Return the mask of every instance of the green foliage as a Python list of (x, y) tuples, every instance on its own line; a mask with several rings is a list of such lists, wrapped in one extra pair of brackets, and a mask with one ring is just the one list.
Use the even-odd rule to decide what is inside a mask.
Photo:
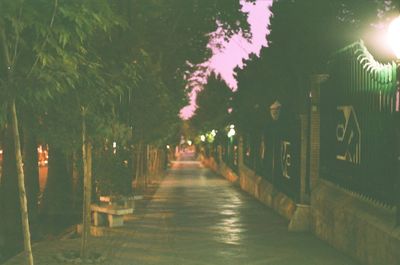
[(263, 50), (260, 55), (260, 59), (254, 58), (251, 61), (247, 62), (247, 66), (242, 70), (237, 72), (238, 89), (234, 94), (232, 103), (233, 107), (232, 115), (236, 125), (243, 132), (259, 131), (269, 114), (269, 105), (277, 98), (282, 98), (284, 90), (282, 88), (284, 87), (283, 83), (274, 82), (277, 77), (273, 75), (273, 66), (269, 62), (267, 54), (267, 50)]
[(223, 1), (206, 0), (188, 0), (184, 1), (166, 0), (135, 0), (133, 1), (126, 1), (124, 6), (131, 22), (132, 32), (141, 39), (135, 38), (137, 44), (141, 47), (145, 47), (153, 57), (153, 59), (161, 60), (162, 68), (169, 69), (167, 73), (171, 74), (178, 69), (184, 67), (186, 60), (195, 64), (203, 61), (207, 55), (207, 44), (209, 40), (209, 33), (214, 32), (218, 26), (216, 21), (219, 21), (228, 36), (242, 29), (247, 33), (248, 27), (246, 20), (246, 15), (240, 12), (240, 1), (222, 0)]
[(73, 86), (75, 80), (79, 78), (79, 67), (84, 64), (90, 67), (92, 66), (85, 56), (88, 52), (87, 41), (98, 32), (104, 32), (114, 25), (118, 23), (118, 19), (114, 19), (106, 1), (62, 1), (54, 0), (50, 5), (48, 1), (39, 0), (35, 1), (1, 1), (1, 9), (5, 14), (0, 21), (4, 31), (3, 44), (8, 48), (10, 57), (10, 66), (1, 65), (4, 72), (6, 67), (11, 67), (12, 75), (12, 80), (7, 80), (13, 88), (10, 96), (15, 95), (23, 99), (28, 103), (39, 101), (54, 96), (54, 94)]
[(197, 96), (196, 104), (198, 108), (196, 109), (195, 114), (191, 119), (191, 124), (197, 131), (202, 132), (206, 132), (226, 126), (229, 118), (229, 114), (228, 110), (231, 106), (230, 103), (233, 93), (230, 89), (225, 82), (219, 79), (213, 74), (208, 80), (208, 82), (204, 88)]
[[(125, 31), (126, 41), (130, 45), (129, 50), (146, 51), (152, 63), (159, 68), (159, 75), (174, 105), (179, 109), (187, 104), (185, 75), (192, 71), (196, 70), (197, 64), (208, 59), (211, 54), (207, 47), (211, 33), (215, 31), (220, 24), (223, 28), (227, 37), (240, 30), (248, 33), (248, 26), (245, 15), (240, 10), (240, 1), (224, 0), (220, 1), (206, 0), (190, 0), (180, 1), (168, 0), (164, 1), (156, 0), (126, 0), (120, 2), (121, 13), (127, 17), (129, 28)], [(141, 57), (140, 52), (134, 52), (136, 58)]]
[[(1, 39), (10, 52), (12, 67), (12, 79), (6, 78), (8, 65), (0, 64), (0, 84), (2, 88), (2, 99), (17, 96), (21, 108), (25, 105), (34, 110), (41, 126), (43, 138), (55, 145), (68, 150), (76, 148), (79, 144), (81, 108), (85, 107), (89, 133), (93, 140), (101, 142), (105, 139), (117, 139), (124, 142), (132, 135), (138, 141), (162, 143), (172, 138), (180, 126), (178, 115), (180, 109), (187, 103), (184, 74), (190, 67), (188, 61), (194, 64), (203, 61), (210, 55), (207, 46), (211, 32), (222, 26), (227, 37), (240, 30), (248, 33), (246, 14), (240, 13), (240, 1), (216, 1), (206, 0), (176, 1), (142, 0), (111, 2), (106, 0), (68, 1), (55, 0), (50, 2), (43, 0), (9, 1), (1, 0), (0, 9), (4, 15), (0, 20), (0, 24), (6, 37)], [(5, 55), (1, 54), (3, 60)]]
[(129, 172), (127, 160), (127, 152), (119, 151), (115, 154), (113, 154), (111, 148), (110, 149), (103, 151), (101, 155), (95, 156), (93, 171), (95, 178), (96, 193), (98, 196), (103, 195), (129, 195), (131, 192), (131, 178)]
[(133, 125), (133, 134), (137, 133), (138, 140), (142, 139), (146, 142), (153, 142), (154, 140), (166, 137), (175, 124), (179, 122), (178, 116), (179, 108), (175, 103), (173, 96), (169, 93), (166, 93), (167, 89), (163, 83), (154, 83), (154, 79), (147, 75), (139, 84), (139, 85), (134, 91), (135, 98), (134, 96), (131, 102), (131, 109)]
[[(121, 19), (113, 13), (107, 1), (62, 1), (54, 0), (50, 5), (48, 1), (37, 0), (39, 1), (0, 1), (0, 8), (5, 15), (0, 20), (1, 29), (3, 33), (1, 40), (6, 49), (7, 53), (2, 53), (3, 60), (8, 53), (11, 66), (0, 64), (1, 75), (2, 97), (5, 101), (12, 97), (17, 97), (19, 108), (34, 110), (40, 118), (40, 123), (47, 129), (54, 133), (61, 133), (59, 136), (71, 137), (78, 128), (75, 115), (80, 107), (76, 103), (79, 94), (79, 103), (91, 104), (91, 100), (103, 102), (101, 97), (108, 98), (110, 91), (105, 89), (89, 90), (95, 86), (101, 88), (106, 87), (103, 75), (103, 66), (101, 60), (92, 47), (93, 38), (98, 35), (105, 35), (112, 27), (122, 24)], [(64, 137), (60, 137), (58, 143), (68, 142), (62, 146), (68, 146), (72, 143)], [(61, 129), (59, 123), (69, 128)], [(50, 121), (51, 117), (55, 121)]]

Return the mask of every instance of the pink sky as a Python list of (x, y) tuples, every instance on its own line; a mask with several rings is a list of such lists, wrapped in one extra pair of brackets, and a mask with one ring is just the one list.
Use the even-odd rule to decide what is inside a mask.
[[(263, 46), (267, 46), (267, 42), (266, 37), (269, 32), (268, 27), (271, 15), (270, 8), (272, 4), (272, 0), (259, 0), (254, 4), (241, 0), (243, 12), (248, 12), (248, 21), (250, 25), (250, 29), (252, 34), (252, 39), (249, 41), (244, 38), (241, 33), (234, 35), (227, 44), (222, 38), (211, 40), (215, 43), (223, 43), (224, 47), (221, 51), (213, 48), (213, 56), (207, 61), (200, 65), (207, 67), (206, 76), (208, 76), (213, 71), (222, 78), (234, 92), (237, 88), (237, 83), (233, 69), (238, 66), (242, 68), (246, 66), (243, 63), (243, 59), (248, 59), (250, 54), (255, 54), (258, 56), (260, 51)], [(190, 98), (190, 104), (182, 109), (180, 113), (181, 118), (186, 119), (190, 118), (193, 114), (196, 108), (196, 95), (202, 88), (201, 84), (193, 89), (189, 96)]]

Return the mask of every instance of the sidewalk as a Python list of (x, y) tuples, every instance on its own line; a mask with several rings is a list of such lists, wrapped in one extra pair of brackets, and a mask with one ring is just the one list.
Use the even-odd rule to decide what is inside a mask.
[[(181, 265), (220, 264), (305, 265), (357, 265), (354, 261), (335, 250), (310, 234), (287, 232), (287, 221), (245, 193), (233, 186), (227, 181), (201, 166), (199, 162), (193, 161), (187, 155), (182, 157), (182, 161), (172, 163), (172, 168), (152, 198), (148, 196), (137, 206), (133, 215), (128, 216), (124, 227), (109, 229), (109, 233), (102, 237), (90, 238), (90, 252), (100, 253), (104, 259), (94, 264), (120, 265), (150, 264)], [(78, 251), (80, 247), (80, 238), (45, 242), (34, 245), (33, 249), (35, 261), (37, 265), (75, 264), (71, 262), (60, 262), (57, 255), (73, 250)], [(24, 264), (23, 256), (19, 255), (10, 260), (4, 265)], [(81, 264), (92, 264), (94, 263), (77, 263)]]

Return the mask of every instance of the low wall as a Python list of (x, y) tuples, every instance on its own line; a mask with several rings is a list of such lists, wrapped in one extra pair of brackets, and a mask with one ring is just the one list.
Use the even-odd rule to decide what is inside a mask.
[[(311, 194), (310, 206), (305, 210), (305, 215), (299, 218), (300, 222), (296, 221), (298, 215), (303, 215), (301, 210), (304, 205), (298, 205), (283, 193), (277, 192), (270, 183), (245, 166), (240, 166), (239, 177), (222, 162), (219, 167), (213, 160), (203, 159), (204, 165), (208, 166), (219, 173), (232, 182), (239, 184), (241, 188), (283, 216), (290, 221), (289, 231), (292, 223), (296, 232), (296, 227), (300, 223), (298, 231), (305, 231), (308, 226), (316, 236), (330, 244), (337, 249), (345, 253), (366, 265), (400, 265), (400, 227), (395, 227), (395, 210), (387, 208), (357, 194), (338, 187), (331, 183), (319, 178)], [(310, 218), (308, 213), (309, 209), (311, 211)]]
[(389, 209), (374, 203), (356, 194), (340, 188), (327, 181), (319, 179), (317, 185), (311, 194), (312, 227), (313, 231), (317, 236), (335, 247), (367, 265), (396, 265), (400, 264), (400, 228), (395, 226), (395, 213), (393, 209)]
[(217, 163), (216, 162), (213, 157), (209, 158), (204, 157), (206, 156), (200, 155), (200, 159), (205, 167), (209, 168), (216, 172), (219, 171), (219, 167)]
[(213, 158), (208, 158), (202, 157), (201, 159), (204, 165), (214, 170), (226, 178), (227, 180), (240, 186), (242, 190), (247, 192), (264, 204), (268, 206), (290, 221), (296, 211), (296, 205), (294, 201), (289, 198), (289, 197), (273, 188), (273, 185), (263, 178), (254, 174), (256, 173), (243, 165), (240, 165), (239, 176), (221, 161), (219, 167), (215, 162)]
[(286, 195), (282, 193), (277, 191), (270, 182), (259, 176), (253, 171), (246, 167), (247, 166), (242, 165), (240, 171), (240, 187), (252, 195), (264, 204), (268, 206), (290, 221), (296, 209), (296, 203)]
[(236, 173), (223, 162), (221, 162), (220, 165), (219, 169), (219, 173), (223, 176), (229, 181), (237, 185), (239, 185), (239, 177), (237, 173)]

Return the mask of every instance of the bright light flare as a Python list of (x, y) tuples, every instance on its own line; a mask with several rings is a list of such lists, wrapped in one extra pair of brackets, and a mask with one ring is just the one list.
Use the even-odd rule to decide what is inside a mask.
[(234, 128), (230, 128), (230, 130), (228, 132), (227, 136), (230, 138), (234, 136), (235, 136), (236, 132)]
[(391, 22), (388, 28), (387, 37), (389, 44), (395, 54), (395, 57), (396, 55), (397, 59), (400, 59), (400, 16), (399, 16)]

